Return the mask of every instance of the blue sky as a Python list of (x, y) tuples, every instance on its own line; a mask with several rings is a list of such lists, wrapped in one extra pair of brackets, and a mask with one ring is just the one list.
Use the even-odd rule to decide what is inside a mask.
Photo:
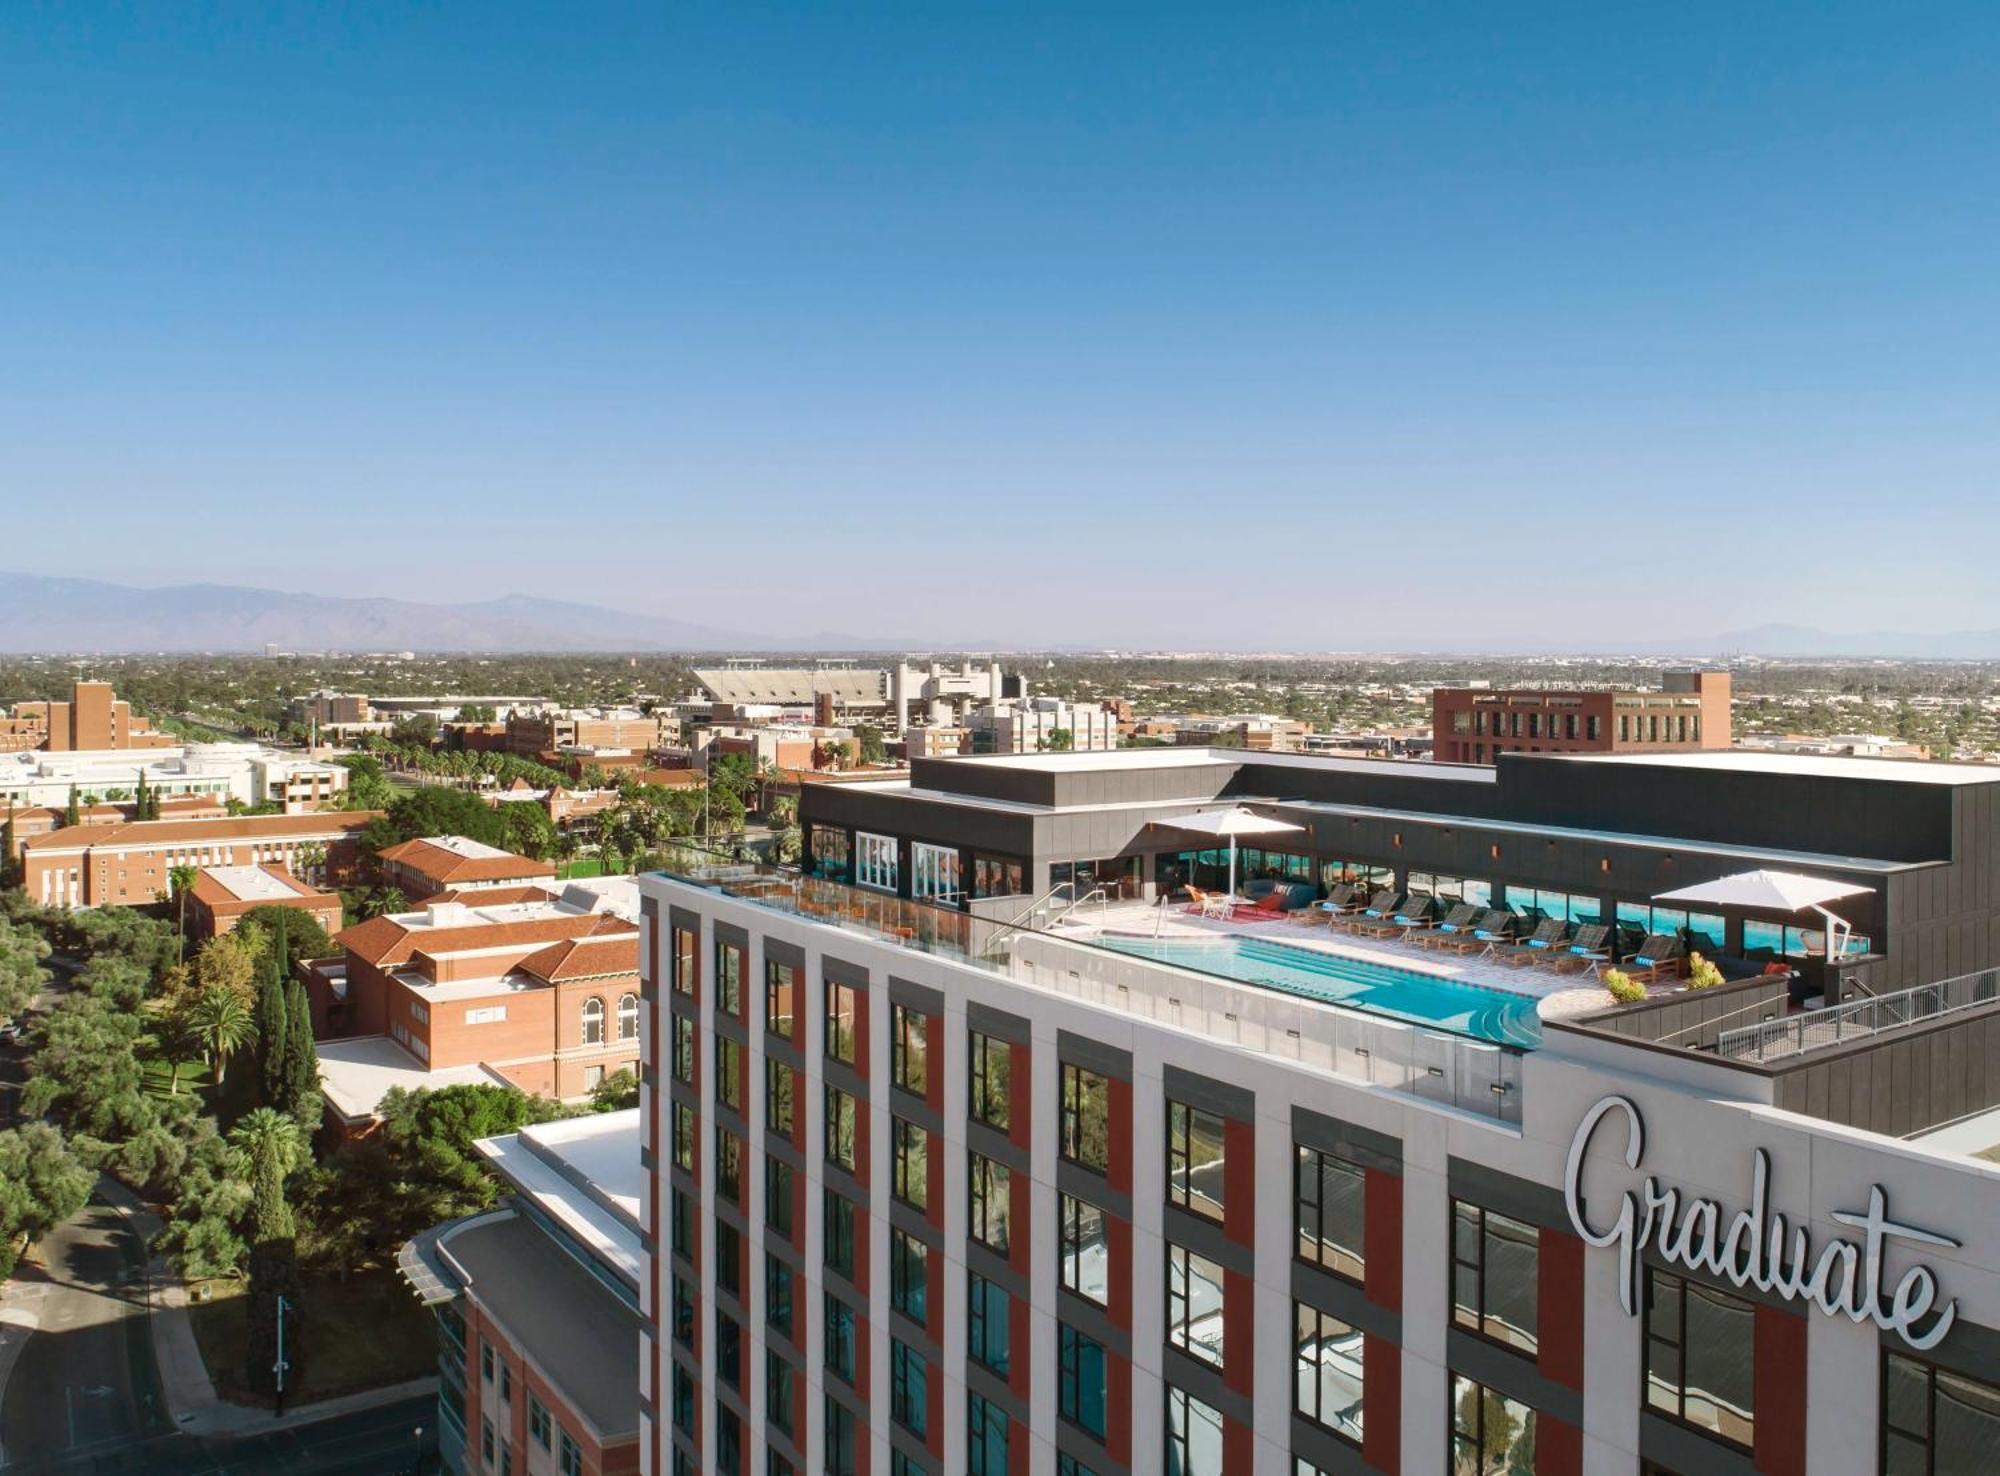
[(453, 599), (524, 590), (773, 631), (1252, 647), (1670, 637), (1786, 620), (1844, 629), (2000, 626), (2000, 9), (1990, 4), (1318, 5), (89, 5), (0, 6), (0, 514), (5, 568)]

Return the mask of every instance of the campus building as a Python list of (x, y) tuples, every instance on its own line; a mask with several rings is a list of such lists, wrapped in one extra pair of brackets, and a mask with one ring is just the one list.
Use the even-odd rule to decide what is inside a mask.
[(640, 1336), (639, 1289), (643, 1261), (640, 1209), (644, 1186), (636, 1110), (540, 1124), (475, 1146), (508, 1189), (495, 1211), (447, 1223), (406, 1244), (398, 1257), (402, 1275), (436, 1314), (439, 1330), (439, 1449), (444, 1469), (462, 1476), (622, 1476), (639, 1471), (639, 1393), (631, 1371)]
[(1504, 753), (1659, 753), (1725, 750), (1731, 747), (1731, 680), (1727, 671), (1666, 672), (1659, 691), (1539, 689), (1438, 688), (1433, 691), (1433, 732), (1436, 758), (1451, 762), (1487, 763)]
[(287, 813), (302, 813), (337, 801), (347, 786), (349, 773), (340, 765), (315, 761), (249, 743), (152, 745), (142, 749), (51, 750), (43, 749), (0, 752), (0, 807), (64, 807), (73, 795), (81, 805), (132, 800), (141, 786), (162, 800), (191, 799), (246, 806), (276, 804)]
[(353, 872), (360, 855), (359, 834), (379, 811), (345, 811), (315, 814), (242, 816), (205, 819), (166, 819), (67, 827), (25, 840), (21, 849), (22, 887), (39, 905), (76, 908), (110, 905), (142, 906), (167, 899), (174, 867), (275, 866), (326, 884), (338, 885)]
[(226, 865), (203, 868), (187, 896), (187, 931), (191, 939), (204, 940), (233, 930), (244, 915), (260, 907), (282, 907), (312, 918), (330, 935), (340, 931), (343, 909), (339, 896), (312, 887), (279, 865), (260, 865)]
[(384, 884), (398, 889), (409, 902), (418, 903), (449, 890), (458, 893), (547, 883), (553, 888), (555, 869), (553, 863), (532, 859), (462, 836), (417, 837), (382, 850), (379, 857)]
[(0, 717), (0, 750), (41, 748), (56, 752), (145, 749), (177, 746), (174, 736), (153, 731), (146, 720), (133, 714), (129, 703), (115, 697), (111, 683), (88, 681), (76, 681), (69, 701), (24, 701), (15, 703), (9, 716)]
[[(1172, 750), (923, 762), (906, 782), (805, 792), (816, 876), (688, 853), (640, 883), (645, 905), (641, 1449), (646, 1472), (899, 1476), (1315, 1476), (1458, 1472), (1765, 1474), (1990, 1471), (2000, 1419), (2000, 774), (1963, 768), (1705, 754), (1641, 759), (1505, 755), (1496, 768)], [(1296, 902), (1360, 881), (1427, 904), (1440, 898), (1610, 941), (1572, 974), (1319, 926), (1239, 902), (1211, 918), (1155, 899), (1228, 864), (1196, 831), (1221, 803), (1291, 827), (1238, 847), (1237, 872)], [(1690, 991), (1665, 967), (1642, 1003), (1615, 1006), (1596, 976), (1613, 954), (1668, 953), (1663, 938), (1713, 953), (1726, 982)], [(1838, 896), (1848, 919), (1661, 898), (1776, 868)]]

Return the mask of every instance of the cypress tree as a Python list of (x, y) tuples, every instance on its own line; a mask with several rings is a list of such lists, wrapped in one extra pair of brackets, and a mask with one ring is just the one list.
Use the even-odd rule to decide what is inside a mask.
[(285, 1059), (287, 1028), (286, 1002), (283, 979), (273, 950), (266, 958), (255, 1014), (258, 1040), (259, 1077), (264, 1105), (283, 1110), (285, 1095)]
[(309, 1139), (317, 1131), (323, 1116), (319, 1065), (313, 1033), (309, 1001), (304, 986), (296, 977), (288, 982), (286, 992), (287, 1025), (285, 1060), (285, 1109), (298, 1123), (302, 1133)]
[(11, 796), (4, 825), (0, 825), (0, 887), (11, 886), (13, 882), (15, 860), (16, 834), (13, 802)]
[(64, 824), (66, 828), (79, 826), (81, 820), (77, 786), (73, 784), (69, 793), (64, 816)]
[(142, 768), (139, 774), (135, 800), (134, 818), (141, 821), (153, 818), (149, 810), (150, 797), (144, 771)]

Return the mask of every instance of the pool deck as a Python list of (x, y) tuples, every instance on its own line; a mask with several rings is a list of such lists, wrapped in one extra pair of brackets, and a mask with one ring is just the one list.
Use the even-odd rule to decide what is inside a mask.
[(1112, 933), (1127, 937), (1177, 939), (1254, 938), (1536, 999), (1539, 1018), (1557, 1019), (1605, 1008), (1613, 1002), (1601, 983), (1590, 974), (1556, 974), (1545, 968), (1509, 965), (1480, 957), (1462, 957), (1404, 943), (1367, 939), (1322, 925), (1292, 922), (1293, 913), (1269, 920), (1233, 921), (1202, 917), (1179, 906), (1170, 906), (1162, 917), (1159, 906), (1133, 901), (1080, 912), (1051, 931), (1088, 941), (1094, 933)]

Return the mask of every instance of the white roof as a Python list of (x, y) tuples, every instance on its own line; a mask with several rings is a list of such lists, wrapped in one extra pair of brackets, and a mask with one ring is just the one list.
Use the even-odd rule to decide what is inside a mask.
[(480, 1064), (430, 1070), (390, 1037), (379, 1035), (321, 1041), (317, 1044), (322, 1093), (337, 1114), (349, 1121), (374, 1116), (385, 1094), (398, 1086), (410, 1090), (474, 1083), (508, 1084), (504, 1077)]
[(1715, 880), (1656, 894), (1655, 901), (1673, 901), (1774, 911), (1795, 912), (1872, 890), (1864, 886), (1796, 873), (1759, 869), (1729, 875)]
[(514, 858), (514, 853), (461, 835), (447, 835), (435, 837), (425, 837), (426, 843), (465, 859), (503, 859)]
[(1838, 755), (1802, 754), (1735, 749), (1670, 754), (1546, 755), (1538, 757), (1570, 757), (1572, 761), (1594, 764), (1617, 764), (1725, 770), (1761, 774), (1841, 778), (1951, 786), (1967, 784), (2000, 783), (2000, 766), (1993, 765)]
[(277, 901), (294, 899), (300, 893), (283, 880), (258, 866), (244, 865), (208, 867), (206, 873), (241, 901)]
[(641, 1201), (646, 1179), (641, 1160), (640, 1110), (636, 1108), (614, 1113), (596, 1114), (526, 1127), (518, 1133), (480, 1141), (476, 1147), (515, 1186), (596, 1255), (636, 1286), (642, 1270)]

